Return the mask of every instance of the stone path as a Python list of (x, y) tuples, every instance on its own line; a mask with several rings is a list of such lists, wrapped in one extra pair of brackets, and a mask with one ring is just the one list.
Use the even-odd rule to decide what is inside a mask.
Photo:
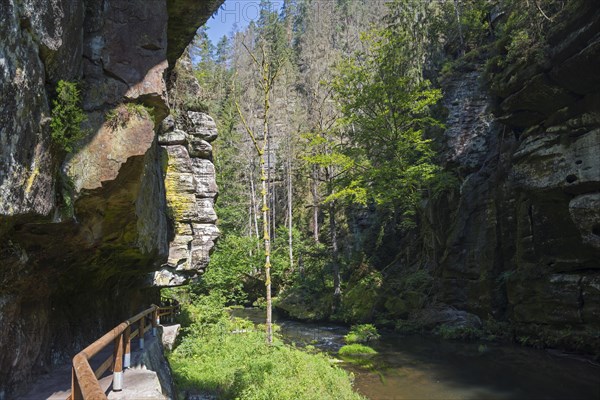
[[(139, 349), (139, 342), (136, 337), (131, 343), (131, 357), (132, 367), (125, 370), (123, 376), (123, 390), (119, 392), (108, 392), (108, 398), (112, 400), (148, 399), (164, 400), (168, 398), (161, 393), (161, 387), (156, 372), (146, 369), (143, 360), (144, 351)], [(30, 386), (29, 391), (17, 399), (26, 400), (66, 400), (71, 392), (71, 364), (54, 367), (50, 373), (38, 377)], [(108, 346), (91, 360), (92, 369), (96, 368), (112, 354), (112, 346)], [(171, 346), (180, 325), (163, 326), (163, 337)], [(108, 371), (100, 381), (101, 388), (107, 393), (112, 384), (112, 374)], [(150, 330), (145, 336), (145, 349), (149, 349), (156, 345), (159, 338), (152, 335)]]

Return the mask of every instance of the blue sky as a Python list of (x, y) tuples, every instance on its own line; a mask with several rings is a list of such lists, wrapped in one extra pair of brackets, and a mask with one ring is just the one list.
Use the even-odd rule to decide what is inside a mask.
[[(229, 36), (236, 25), (239, 31), (247, 26), (251, 20), (257, 20), (259, 13), (259, 8), (260, 0), (226, 0), (215, 15), (207, 21), (206, 25), (208, 28), (207, 35), (215, 45), (221, 37), (225, 35)], [(272, 6), (279, 11), (283, 5), (283, 0), (271, 0)]]

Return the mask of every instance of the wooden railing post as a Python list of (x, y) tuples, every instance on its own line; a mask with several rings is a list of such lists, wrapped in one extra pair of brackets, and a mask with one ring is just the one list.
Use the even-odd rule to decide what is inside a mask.
[[(152, 318), (153, 328), (157, 325), (160, 312), (157, 306), (153, 305), (152, 307), (143, 311), (123, 322), (117, 326), (80, 352), (73, 359), (71, 394), (68, 399), (75, 400), (93, 399), (98, 400), (107, 398), (98, 380), (112, 367), (113, 374), (112, 391), (119, 391), (123, 389), (123, 368), (131, 366), (131, 337), (136, 334), (131, 325), (138, 324), (138, 333), (140, 337), (140, 349), (144, 349), (144, 334), (146, 330), (146, 317)], [(113, 355), (107, 359), (96, 369), (92, 370), (89, 360), (111, 344), (115, 345)]]
[(139, 320), (139, 345), (140, 349), (144, 350), (144, 340), (145, 320), (145, 316)]
[(115, 339), (114, 344), (113, 371), (113, 376), (112, 391), (121, 391), (123, 388), (123, 337), (124, 336), (120, 335)]
[(157, 308), (153, 311), (152, 316), (152, 333), (155, 338), (157, 335), (157, 329), (159, 322), (159, 309)]
[(128, 369), (131, 365), (131, 326), (127, 327), (123, 335), (124, 353), (124, 358), (123, 367)]
[(72, 368), (72, 378), (71, 393), (70, 400), (83, 400), (83, 396), (82, 393), (81, 388), (78, 381), (75, 370), (76, 369)]

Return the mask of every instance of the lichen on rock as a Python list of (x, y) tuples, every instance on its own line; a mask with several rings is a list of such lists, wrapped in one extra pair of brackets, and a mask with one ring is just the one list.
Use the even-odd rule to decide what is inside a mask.
[[(175, 286), (183, 284), (203, 273), (210, 259), (210, 254), (219, 235), (219, 231), (215, 224), (217, 219), (214, 206), (218, 191), (214, 166), (212, 162), (212, 147), (209, 143), (217, 138), (216, 124), (208, 114), (193, 111), (179, 110), (176, 117), (169, 117), (163, 122), (159, 136), (162, 152), (167, 204), (167, 210), (173, 221), (173, 238), (171, 242), (167, 261), (158, 272), (154, 274), (153, 281), (156, 286)], [(182, 74), (191, 64), (184, 58), (178, 64), (177, 70), (179, 75), (189, 79), (189, 74)], [(178, 82), (174, 82), (172, 86), (176, 86)]]

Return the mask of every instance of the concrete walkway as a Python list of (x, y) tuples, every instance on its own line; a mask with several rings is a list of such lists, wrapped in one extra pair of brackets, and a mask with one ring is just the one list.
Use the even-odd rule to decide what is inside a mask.
[[(150, 330), (145, 336), (145, 350), (140, 350), (138, 337), (131, 341), (131, 363), (132, 367), (125, 370), (123, 376), (123, 390), (119, 392), (109, 392), (112, 384), (112, 375), (109, 371), (98, 381), (110, 400), (149, 399), (164, 400), (168, 398), (162, 394), (161, 386), (156, 373), (146, 368), (145, 362), (147, 358), (146, 351), (161, 346), (158, 341), (161, 336), (166, 340), (166, 346), (171, 345), (179, 329), (179, 325), (161, 326), (163, 334), (153, 338)], [(29, 387), (29, 391), (17, 399), (28, 400), (39, 400), (43, 399), (54, 400), (66, 400), (71, 394), (71, 364), (66, 365), (55, 366), (50, 373), (38, 377)], [(91, 360), (92, 369), (98, 368), (113, 352), (112, 346), (108, 346)]]

